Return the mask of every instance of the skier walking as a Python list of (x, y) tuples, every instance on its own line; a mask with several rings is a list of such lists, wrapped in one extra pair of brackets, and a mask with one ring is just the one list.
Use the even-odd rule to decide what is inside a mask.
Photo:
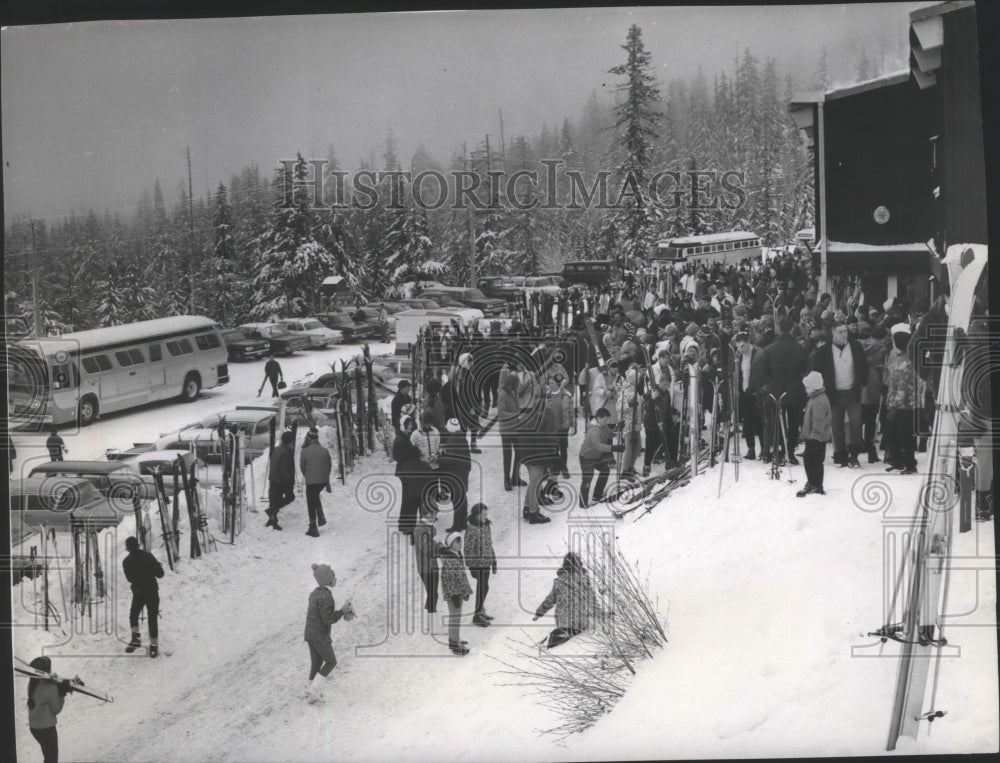
[(589, 575), (580, 558), (575, 552), (569, 552), (565, 556), (550, 592), (539, 606), (533, 618), (535, 622), (555, 606), (556, 628), (551, 632), (547, 640), (546, 648), (550, 649), (561, 644), (590, 627), (592, 616), (597, 612), (597, 602)]
[(318, 586), (309, 595), (306, 618), (304, 637), (309, 649), (310, 659), (309, 681), (306, 695), (309, 703), (325, 702), (323, 692), (325, 681), (337, 664), (337, 660), (332, 646), (330, 626), (343, 618), (347, 620), (353, 619), (353, 609), (349, 600), (338, 611), (330, 589), (336, 585), (336, 575), (329, 565), (313, 563), (312, 570)]
[(610, 426), (611, 414), (606, 408), (600, 407), (595, 414), (595, 423), (588, 428), (579, 452), (579, 458), (581, 470), (580, 508), (587, 508), (590, 504), (590, 488), (595, 470), (599, 473), (594, 487), (593, 502), (597, 503), (603, 500), (604, 491), (610, 472), (613, 452), (624, 450), (622, 445), (615, 446), (611, 445), (613, 434)]
[[(58, 747), (57, 716), (63, 709), (65, 696), (71, 689), (69, 680), (53, 681), (34, 677), (29, 679), (27, 690), (28, 697), (27, 704), (29, 711), (29, 728), (32, 735), (40, 745), (45, 763), (58, 763)], [(51, 658), (41, 655), (30, 662), (30, 667), (52, 674)], [(77, 684), (83, 684), (76, 678)]]
[(294, 489), (295, 476), (294, 455), (294, 434), (290, 431), (286, 431), (281, 434), (280, 442), (275, 448), (271, 455), (268, 468), (269, 483), (268, 506), (266, 512), (268, 519), (265, 526), (269, 526), (276, 530), (282, 529), (278, 522), (278, 512), (294, 500), (295, 496)]
[(55, 425), (50, 428), (50, 434), (46, 441), (46, 447), (51, 461), (56, 462), (60, 462), (64, 460), (64, 454), (68, 452), (63, 439), (58, 433), (58, 429)]
[(319, 537), (318, 527), (326, 524), (320, 495), (324, 487), (328, 493), (333, 491), (330, 485), (330, 475), (332, 468), (332, 461), (329, 451), (318, 440), (318, 431), (314, 428), (310, 428), (303, 443), (300, 453), (300, 469), (305, 479), (309, 527), (306, 534), (312, 537)]
[(157, 578), (164, 578), (164, 571), (158, 560), (150, 553), (141, 549), (137, 537), (129, 536), (125, 543), (128, 553), (122, 562), (124, 576), (131, 585), (132, 595), (129, 617), (131, 632), (131, 640), (126, 649), (127, 654), (136, 651), (141, 645), (141, 638), (139, 628), (139, 615), (143, 608), (146, 609), (150, 642), (149, 657), (156, 658), (158, 653), (158, 630), (159, 596)]
[(465, 537), (465, 561), (476, 584), (473, 623), (482, 627), (488, 627), (494, 618), (485, 612), (485, 599), (488, 593), (490, 573), (497, 573), (497, 561), (492, 540), (492, 524), (488, 517), (488, 507), (482, 503), (477, 503), (470, 510), (468, 526)]
[(278, 361), (274, 358), (273, 353), (268, 353), (268, 359), (264, 367), (264, 373), (265, 377), (258, 391), (259, 398), (266, 383), (270, 382), (272, 390), (272, 397), (275, 398), (279, 396), (279, 381), (283, 383), (283, 371)]

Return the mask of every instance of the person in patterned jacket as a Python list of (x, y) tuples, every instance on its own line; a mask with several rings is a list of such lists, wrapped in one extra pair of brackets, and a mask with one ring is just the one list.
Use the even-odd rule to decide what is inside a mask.
[(535, 612), (533, 620), (537, 620), (555, 606), (556, 627), (549, 635), (546, 648), (550, 649), (561, 644), (590, 627), (591, 619), (597, 612), (597, 602), (589, 575), (580, 558), (575, 552), (569, 552), (565, 556), (561, 567), (558, 571), (551, 591)]
[(910, 324), (900, 323), (891, 328), (894, 350), (886, 360), (886, 422), (891, 445), (886, 454), (892, 454), (887, 471), (899, 469), (903, 475), (916, 473), (914, 418), (917, 405), (916, 388), (916, 372), (907, 350), (911, 335)]
[(495, 574), (497, 570), (497, 562), (492, 540), (492, 524), (488, 517), (488, 508), (485, 504), (477, 503), (471, 508), (465, 538), (465, 560), (472, 576), (476, 581), (475, 603), (473, 623), (482, 627), (488, 627), (493, 617), (486, 613), (484, 605), (489, 588), (489, 579), (491, 571)]
[(441, 563), (441, 589), (449, 610), (448, 624), (449, 646), (453, 654), (463, 656), (469, 653), (467, 642), (460, 639), (460, 625), (463, 602), (467, 601), (472, 591), (465, 569), (465, 563), (462, 557), (462, 537), (460, 533), (452, 532), (446, 536), (444, 545), (439, 545), (437, 555)]

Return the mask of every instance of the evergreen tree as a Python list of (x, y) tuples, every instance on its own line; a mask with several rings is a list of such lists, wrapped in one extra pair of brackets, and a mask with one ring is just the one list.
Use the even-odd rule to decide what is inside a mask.
[(616, 110), (615, 128), (618, 132), (618, 141), (623, 157), (616, 169), (618, 185), (622, 192), (617, 195), (616, 227), (619, 231), (621, 248), (617, 255), (618, 263), (625, 266), (633, 257), (647, 257), (658, 211), (651, 205), (647, 190), (647, 185), (655, 159), (655, 146), (659, 136), (656, 129), (661, 121), (661, 99), (659, 87), (653, 74), (652, 57), (643, 44), (641, 29), (637, 24), (629, 28), (626, 44), (621, 47), (627, 54), (626, 62), (611, 69), (609, 73), (625, 77), (627, 81), (615, 90), (624, 97)]
[[(300, 153), (292, 170), (279, 169), (276, 178), (276, 197), (271, 227), (262, 235), (258, 248), (260, 258), (251, 282), (253, 306), (250, 313), (256, 318), (265, 320), (271, 317), (290, 317), (308, 315), (318, 303), (319, 286), (334, 264), (333, 258), (327, 249), (315, 239), (315, 219), (309, 191), (304, 185), (311, 169)], [(284, 190), (293, 179), (296, 181), (290, 206), (284, 204)]]

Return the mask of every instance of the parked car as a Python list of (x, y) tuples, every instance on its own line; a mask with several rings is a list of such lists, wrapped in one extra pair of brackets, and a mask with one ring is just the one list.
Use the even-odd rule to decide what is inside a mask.
[(427, 298), (411, 298), (399, 300), (400, 304), (404, 305), (408, 309), (437, 309), (443, 306), (434, 300)]
[(203, 461), (220, 461), (222, 453), (222, 445), (219, 439), (219, 422), (224, 418), (228, 426), (234, 426), (247, 434), (246, 460), (250, 461), (269, 449), (271, 421), (275, 421), (275, 430), (278, 436), (283, 429), (283, 423), (278, 412), (270, 409), (235, 409), (208, 415), (196, 423), (160, 437), (154, 445), (156, 450), (171, 450), (185, 447), (183, 443), (194, 443), (196, 457)]
[(378, 339), (381, 335), (381, 327), (367, 323), (357, 323), (352, 317), (352, 313), (345, 311), (336, 311), (316, 314), (316, 318), (330, 328), (340, 332), (343, 336), (345, 342), (364, 341), (370, 339)]
[(269, 352), (278, 355), (290, 355), (297, 351), (306, 349), (311, 346), (311, 341), (307, 336), (294, 335), (282, 326), (275, 323), (260, 322), (244, 324), (237, 328), (246, 336), (252, 339), (263, 339), (269, 342)]
[(520, 288), (510, 283), (510, 276), (492, 276), (478, 279), (477, 286), (484, 295), (491, 298), (501, 299), (509, 303), (520, 300), (522, 292)]
[(396, 318), (386, 310), (365, 306), (358, 309), (352, 316), (353, 320), (358, 323), (365, 323), (377, 327), (379, 331), (379, 338), (384, 342), (388, 342), (395, 329)]
[(409, 308), (405, 305), (396, 301), (378, 301), (367, 303), (364, 307), (375, 309), (384, 309), (392, 316)]
[(152, 480), (135, 474), (123, 461), (66, 460), (39, 464), (30, 471), (28, 477), (43, 476), (58, 482), (70, 477), (87, 480), (91, 484), (112, 503), (113, 508), (120, 512), (131, 512), (135, 508), (131, 499), (154, 500), (156, 495)]
[(277, 323), (287, 329), (289, 333), (299, 336), (306, 336), (310, 341), (313, 348), (324, 348), (343, 341), (344, 337), (343, 333), (325, 325), (315, 317), (287, 319), (280, 319)]
[(250, 339), (241, 331), (237, 329), (223, 329), (222, 334), (227, 349), (229, 361), (234, 362), (260, 358), (266, 355), (270, 348), (270, 343), (262, 339)]
[(506, 300), (486, 297), (479, 289), (459, 287), (440, 287), (422, 291), (419, 296), (435, 300), (442, 306), (453, 306), (444, 304), (443, 300), (453, 300), (463, 306), (481, 310), (485, 316), (500, 315), (506, 310), (507, 304)]
[(49, 475), (41, 474), (10, 482), (9, 491), (10, 512), (12, 525), (12, 541), (19, 542), (32, 533), (43, 528), (67, 530), (76, 522), (85, 522), (95, 530), (118, 525), (124, 516), (117, 512), (95, 486), (85, 479), (68, 476), (54, 479)]

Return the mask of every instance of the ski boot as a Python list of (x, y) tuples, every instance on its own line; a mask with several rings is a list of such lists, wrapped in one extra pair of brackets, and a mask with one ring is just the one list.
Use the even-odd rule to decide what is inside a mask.
[(468, 654), (470, 650), (466, 642), (449, 640), (449, 647), (452, 653), (459, 656), (464, 656)]
[(138, 650), (141, 646), (141, 639), (138, 633), (133, 633), (131, 639), (129, 643), (125, 649), (126, 653), (132, 653)]

